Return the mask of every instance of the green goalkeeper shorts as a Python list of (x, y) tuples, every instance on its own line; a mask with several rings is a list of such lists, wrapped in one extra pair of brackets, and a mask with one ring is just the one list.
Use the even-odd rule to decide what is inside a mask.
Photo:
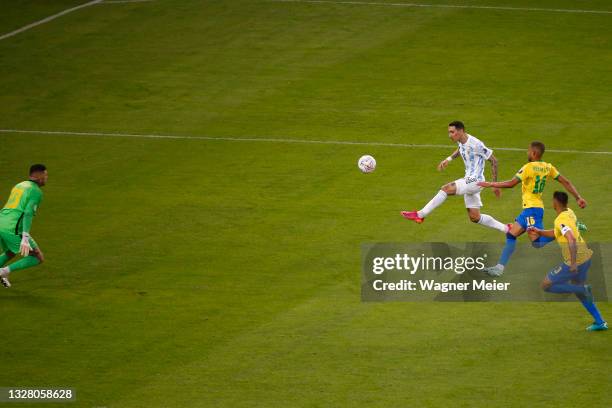
[[(20, 254), (21, 236), (16, 234), (15, 235), (14, 231), (4, 231), (0, 230), (0, 247), (3, 252), (9, 251), (15, 254)], [(32, 249), (37, 249), (38, 245), (31, 236), (29, 242)]]

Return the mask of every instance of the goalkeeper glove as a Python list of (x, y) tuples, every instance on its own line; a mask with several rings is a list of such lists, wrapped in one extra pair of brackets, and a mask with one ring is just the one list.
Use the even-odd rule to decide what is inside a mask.
[(30, 235), (26, 232), (22, 232), (22, 238), (20, 246), (20, 252), (21, 256), (25, 257), (29, 255), (29, 253), (32, 249), (29, 242)]

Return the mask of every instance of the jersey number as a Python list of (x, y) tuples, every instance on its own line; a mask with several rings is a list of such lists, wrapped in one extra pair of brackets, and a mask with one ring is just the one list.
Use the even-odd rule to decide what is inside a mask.
[(535, 220), (533, 216), (528, 216), (526, 220), (527, 220), (527, 224), (528, 226), (532, 226), (535, 225)]
[(547, 176), (544, 176), (542, 179), (538, 174), (535, 179), (535, 185), (533, 190), (533, 194), (538, 194), (543, 192), (545, 185)]
[(24, 190), (17, 188), (13, 188), (13, 189), (6, 205), (5, 204), (5, 208), (10, 209), (18, 208), (16, 207), (18, 206), (24, 191)]

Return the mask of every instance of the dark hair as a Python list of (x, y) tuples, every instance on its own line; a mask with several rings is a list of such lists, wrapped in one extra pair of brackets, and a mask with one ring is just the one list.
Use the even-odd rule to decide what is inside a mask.
[(29, 174), (31, 175), (37, 172), (42, 172), (46, 170), (46, 166), (43, 164), (35, 164), (30, 167)]
[(560, 191), (555, 191), (553, 195), (553, 198), (565, 206), (567, 206), (568, 202), (568, 197), (567, 193)]
[(457, 129), (459, 129), (464, 130), (465, 128), (464, 123), (460, 121), (453, 121), (447, 126), (453, 126)]
[(530, 146), (538, 151), (539, 155), (540, 156), (542, 156), (544, 154), (545, 150), (545, 145), (541, 142), (537, 141), (533, 141), (530, 145)]

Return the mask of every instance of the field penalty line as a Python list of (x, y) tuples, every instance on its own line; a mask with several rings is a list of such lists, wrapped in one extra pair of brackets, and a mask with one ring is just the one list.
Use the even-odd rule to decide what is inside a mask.
[[(250, 142), (300, 144), (373, 146), (405, 148), (422, 148), (445, 149), (452, 149), (453, 145), (397, 143), (377, 142), (343, 141), (333, 140), (319, 140), (280, 138), (228, 137), (199, 136), (152, 134), (142, 134), (120, 133), (64, 131), (34, 130), (12, 129), (0, 129), (0, 133), (30, 134), (41, 135), (94, 137), (133, 138), (147, 139), (192, 140), (219, 141), (244, 142)], [(593, 151), (577, 150), (547, 149), (547, 152), (578, 154), (603, 155), (612, 155), (611, 151)], [(504, 147), (490, 147), (494, 150), (507, 151), (520, 151), (524, 152), (526, 148)]]
[(554, 13), (599, 14), (612, 14), (612, 10), (599, 10), (577, 9), (546, 8), (534, 7), (493, 6), (479, 5), (443, 4), (404, 3), (364, 1), (321, 0), (267, 0), (272, 2), (295, 3), (327, 4), (346, 5), (361, 5), (415, 8), (436, 8), (459, 9), (475, 9), (486, 10), (509, 11), (547, 12)]

